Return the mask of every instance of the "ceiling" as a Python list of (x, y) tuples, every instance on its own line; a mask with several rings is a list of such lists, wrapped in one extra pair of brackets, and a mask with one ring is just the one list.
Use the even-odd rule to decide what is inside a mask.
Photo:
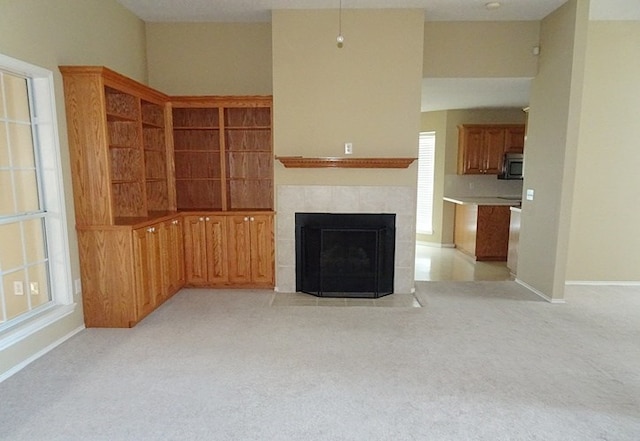
[[(424, 9), (426, 21), (494, 21), (541, 20), (568, 0), (500, 0), (501, 7), (489, 11), (485, 6), (490, 0), (117, 0), (141, 19), (148, 22), (270, 22), (272, 9), (337, 9), (342, 1), (342, 9), (407, 8)], [(520, 78), (424, 78), (422, 86), (422, 111), (454, 109), (513, 107), (523, 107), (528, 104), (531, 79)], [(591, 0), (591, 19), (640, 19), (640, 0)]]
[[(270, 21), (271, 10), (284, 9), (323, 9), (338, 8), (341, 0), (117, 0), (144, 21), (157, 22), (244, 22)], [(407, 8), (423, 9), (427, 21), (466, 21), (489, 20), (540, 20), (568, 0), (500, 0), (502, 7), (488, 11), (485, 5), (490, 0), (342, 0), (342, 9)]]

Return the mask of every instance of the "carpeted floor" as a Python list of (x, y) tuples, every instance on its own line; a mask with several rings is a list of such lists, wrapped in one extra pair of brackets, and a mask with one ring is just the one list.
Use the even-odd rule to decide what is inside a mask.
[(567, 305), (547, 304), (513, 282), (420, 282), (416, 296), (423, 308), (381, 307), (272, 306), (273, 292), (261, 291), (184, 290), (133, 329), (87, 329), (0, 384), (0, 439), (13, 441), (282, 440), (343, 440), (604, 441), (640, 440), (640, 288), (568, 288)]

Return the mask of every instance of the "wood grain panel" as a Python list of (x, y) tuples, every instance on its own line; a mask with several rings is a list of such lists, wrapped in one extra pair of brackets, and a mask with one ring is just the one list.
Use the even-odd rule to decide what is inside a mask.
[(129, 327), (136, 322), (135, 287), (133, 256), (133, 250), (130, 228), (123, 227), (106, 230), (78, 230), (78, 235), (83, 293), (83, 304), (85, 323), (86, 327)]
[(207, 234), (206, 239), (206, 257), (208, 264), (208, 280), (212, 285), (221, 284), (226, 284), (229, 280), (229, 266), (228, 245), (228, 240), (226, 226), (228, 221), (225, 216), (206, 216), (206, 223)]
[(457, 249), (471, 256), (475, 257), (476, 253), (477, 214), (478, 212), (478, 205), (455, 205), (455, 216), (454, 241)]
[(490, 260), (505, 261), (507, 257), (510, 210), (509, 206), (478, 206), (476, 254), (478, 260)]
[(518, 252), (521, 217), (521, 213), (517, 211), (511, 211), (510, 216), (509, 239), (508, 243), (507, 266), (513, 275), (517, 273)]
[(235, 108), (230, 107), (225, 109), (225, 126), (234, 127), (271, 127), (271, 110), (269, 107)]
[(249, 150), (254, 151), (262, 151), (271, 152), (271, 130), (226, 130), (225, 133), (226, 150), (243, 151)]
[(249, 216), (230, 216), (227, 221), (229, 279), (231, 283), (248, 283), (252, 282), (251, 271), (251, 246)]
[(265, 215), (252, 215), (250, 224), (251, 242), (251, 262), (252, 282), (258, 284), (264, 284), (268, 286), (273, 286), (275, 282), (274, 272), (275, 274), (274, 264), (275, 258), (274, 245), (273, 216)]
[(267, 210), (272, 208), (273, 183), (271, 179), (247, 180), (249, 179), (234, 179), (229, 181), (228, 188), (229, 188), (227, 206), (229, 210), (238, 210), (242, 209), (257, 210), (263, 209)]
[(184, 216), (184, 229), (185, 273), (186, 283), (190, 285), (205, 285), (208, 280), (207, 258), (206, 231), (204, 221), (204, 216)]
[(112, 224), (113, 218), (109, 193), (109, 167), (105, 165), (109, 162), (108, 151), (105, 147), (107, 143), (106, 119), (104, 115), (104, 88), (100, 78), (93, 75), (81, 75), (77, 76), (64, 76), (65, 103), (72, 172), (74, 201), (77, 225)]

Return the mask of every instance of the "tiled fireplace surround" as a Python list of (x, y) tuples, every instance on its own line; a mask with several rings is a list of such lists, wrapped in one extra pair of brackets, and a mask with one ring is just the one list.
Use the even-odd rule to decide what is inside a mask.
[(281, 185), (277, 187), (276, 244), (276, 292), (295, 292), (296, 285), (295, 276), (295, 212), (358, 213), (385, 213), (396, 214), (396, 237), (395, 248), (394, 293), (414, 293), (415, 247), (415, 188), (399, 186), (331, 186), (309, 185)]

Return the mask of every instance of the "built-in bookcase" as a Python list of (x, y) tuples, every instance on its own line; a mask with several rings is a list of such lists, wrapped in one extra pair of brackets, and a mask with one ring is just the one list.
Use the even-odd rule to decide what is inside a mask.
[(227, 171), (226, 179), (227, 193), (227, 206), (229, 210), (252, 209), (250, 210), (272, 209), (273, 186), (272, 181), (273, 160), (271, 140), (271, 107), (256, 107), (252, 108), (225, 108), (225, 164)]
[(154, 217), (154, 213), (175, 210), (175, 198), (173, 194), (171, 169), (167, 160), (171, 158), (166, 137), (169, 97), (103, 67), (60, 67), (64, 77), (68, 124), (70, 128), (70, 139), (76, 208), (76, 221), (79, 226), (130, 224), (132, 218)]
[(173, 128), (177, 207), (180, 210), (212, 210), (216, 211), (263, 210), (273, 210), (273, 174), (271, 97), (201, 98), (183, 97), (173, 100)]

